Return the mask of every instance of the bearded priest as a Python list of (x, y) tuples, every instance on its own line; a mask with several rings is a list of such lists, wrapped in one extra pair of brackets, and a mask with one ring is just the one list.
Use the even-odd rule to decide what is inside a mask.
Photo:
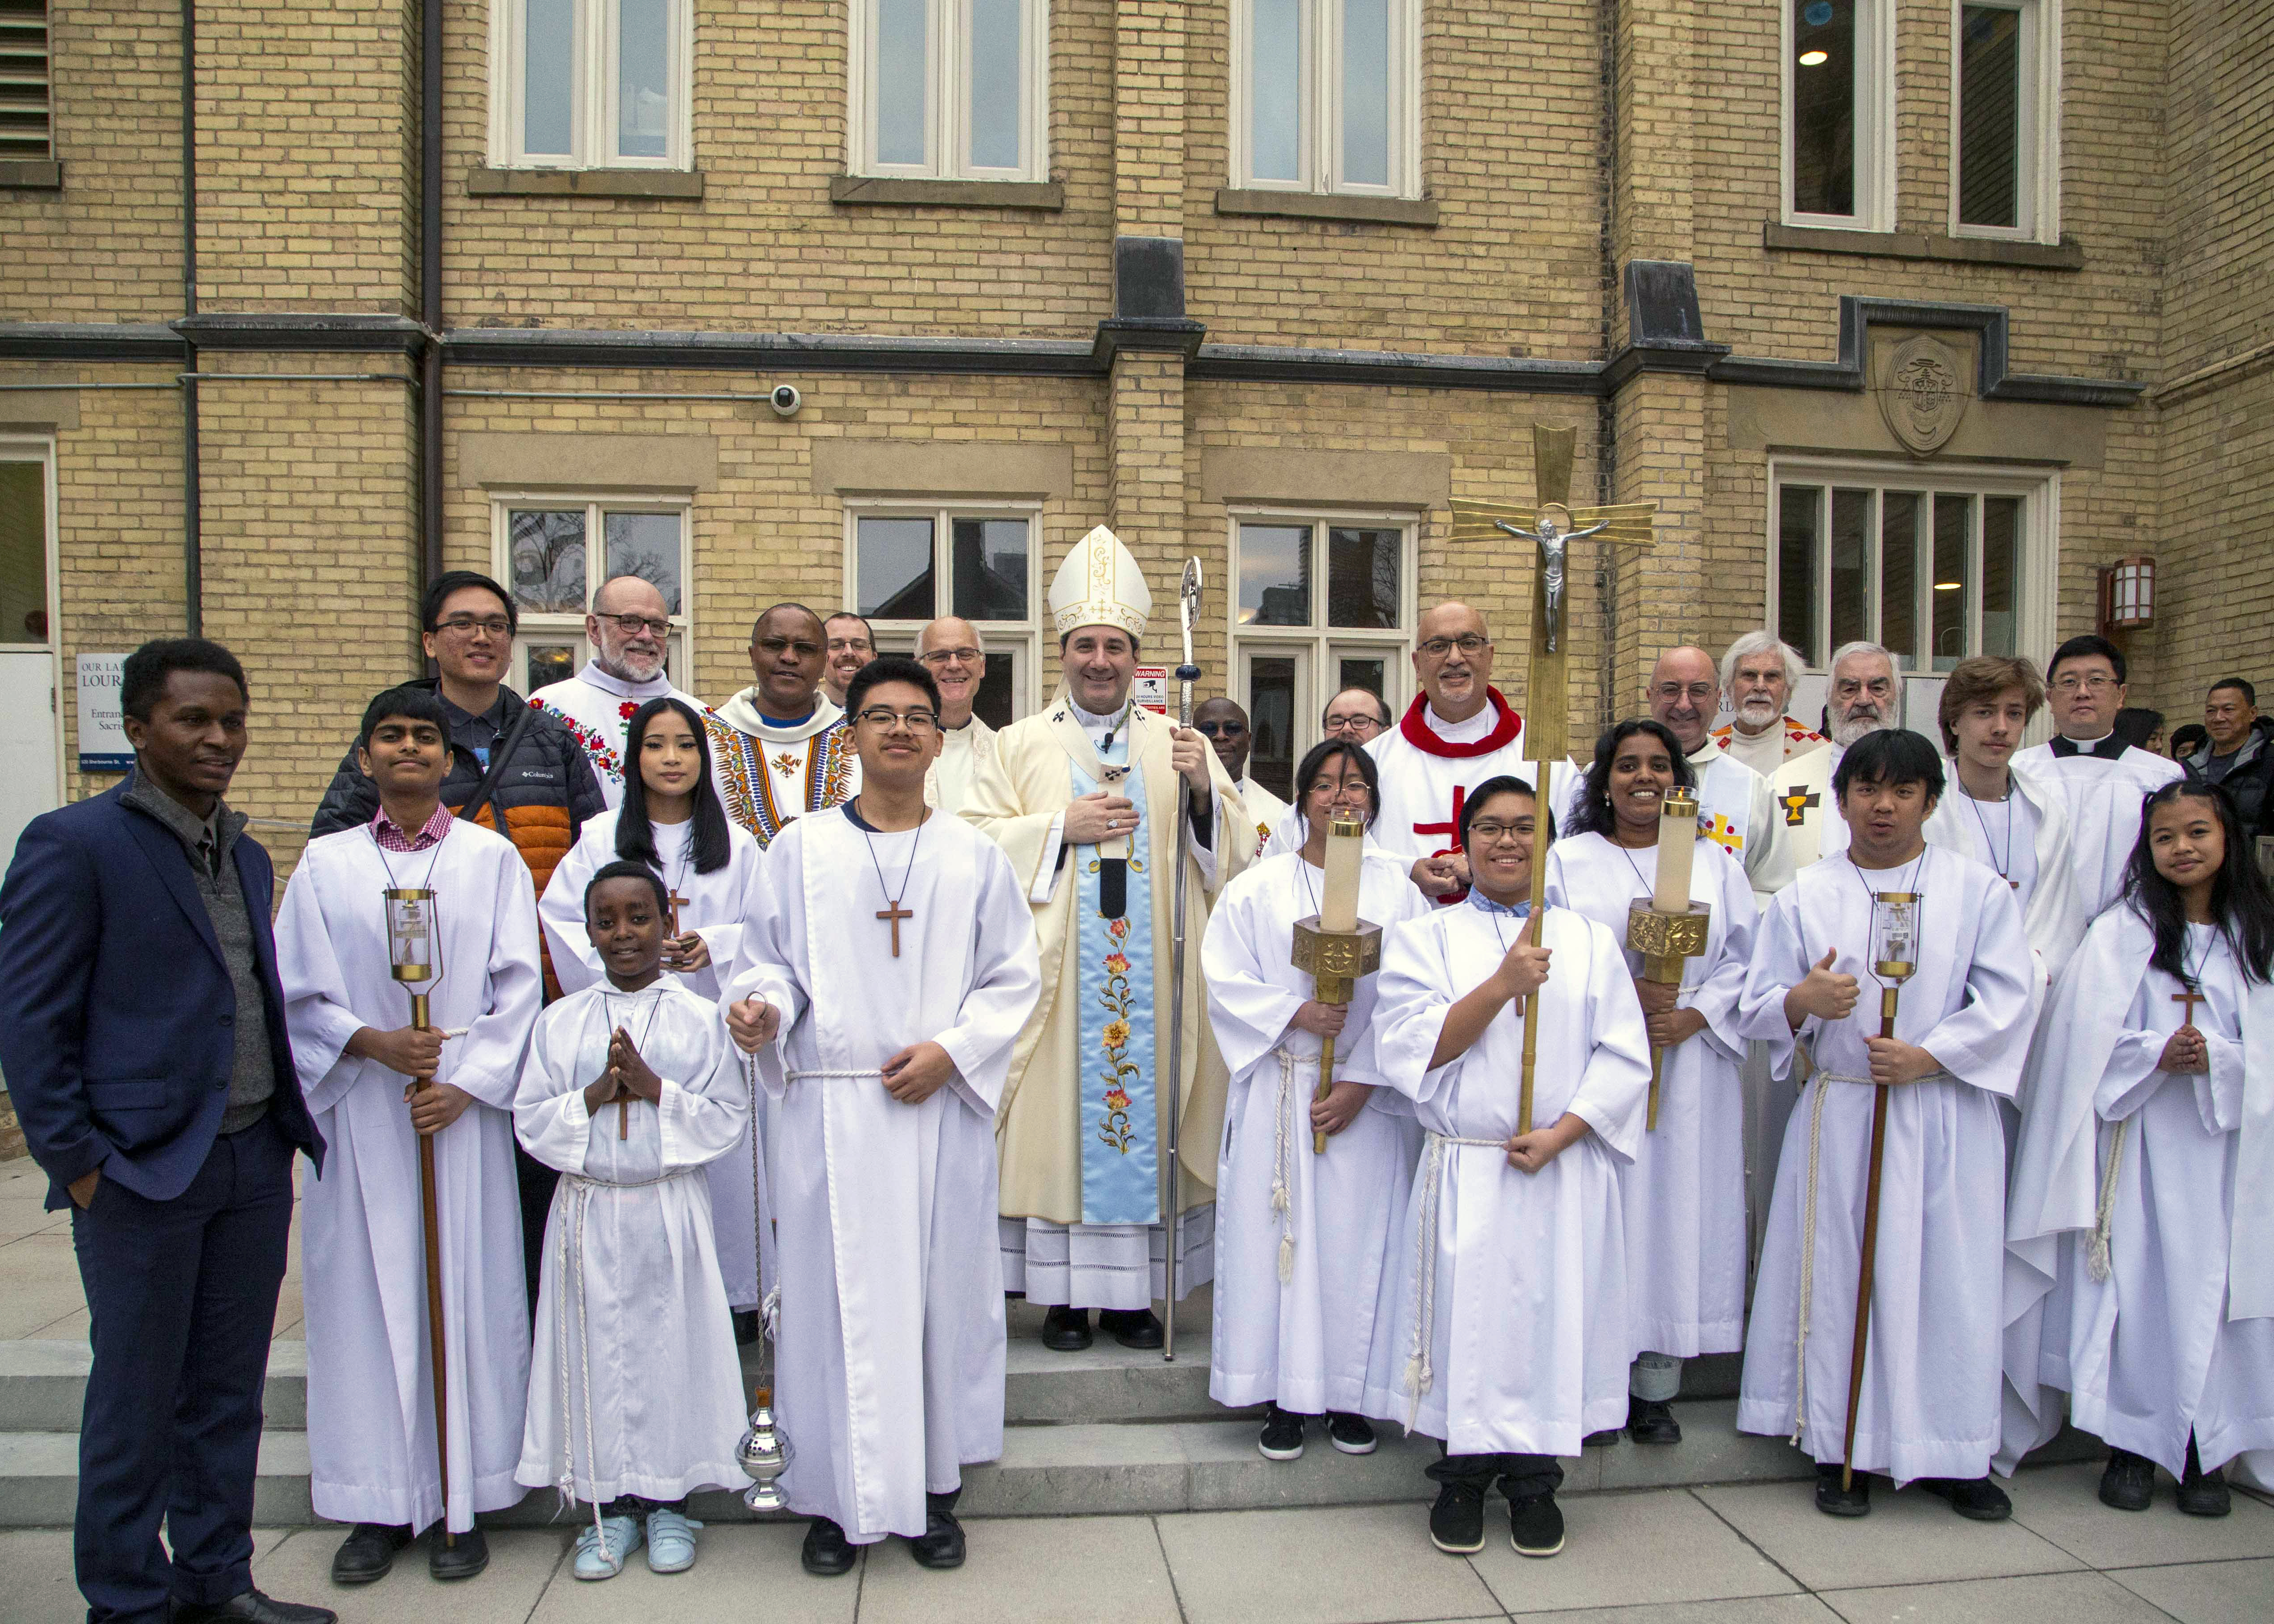
[[(1214, 1177), (1228, 1075), (1209, 1028), (1200, 963), (1210, 898), (1254, 856), (1255, 827), (1208, 741), (1133, 704), (1129, 697), (1152, 596), (1134, 560), (1111, 530), (1100, 525), (1077, 544), (1054, 578), (1048, 598), (1061, 649), (1062, 686), (1043, 710), (1000, 732), (992, 757), (976, 760), (963, 816), (1004, 847), (1033, 910), (1041, 955), (1042, 999), (1018, 1042), (997, 1117), (1005, 1287), (1049, 1309), (1042, 1340), (1064, 1352), (1090, 1345), (1089, 1309), (1104, 1310), (1100, 1325), (1127, 1348), (1159, 1348), (1164, 1334), (1149, 1304), (1165, 1292), (1166, 1246), (1178, 1244), (1179, 1296), (1211, 1275)], [(1171, 922), (1180, 798), (1192, 811), (1180, 1078), (1165, 1077), (1171, 992)], [(1171, 1222), (1167, 1154), (1172, 1111), (1179, 1112), (1185, 1211)]]
[(618, 807), (623, 799), (626, 735), (630, 718), (644, 703), (660, 697), (676, 698), (701, 713), (701, 703), (674, 687), (666, 673), (671, 610), (663, 593), (653, 583), (639, 575), (620, 575), (603, 582), (592, 596), (584, 632), (595, 652), (577, 674), (537, 689), (530, 696), (531, 705), (560, 719), (585, 754), (609, 809)]

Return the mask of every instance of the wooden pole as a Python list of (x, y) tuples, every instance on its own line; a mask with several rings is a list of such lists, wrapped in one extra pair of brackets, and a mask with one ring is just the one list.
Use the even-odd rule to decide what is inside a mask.
[[(1337, 1045), (1336, 1038), (1330, 1035), (1323, 1038), (1319, 1079), (1314, 1094), (1314, 1102), (1324, 1102), (1329, 1096), (1331, 1086), (1331, 1076)], [(1314, 1129), (1314, 1154), (1322, 1154), (1327, 1146), (1328, 1136), (1323, 1131)]]
[[(1842, 1492), (1852, 1488), (1854, 1450), (1864, 1369), (1875, 1268), (1876, 1246), (1890, 1086), (1874, 1084), (1874, 1101), (1843, 1447)], [(1894, 1038), (1898, 993), (1896, 986), (1883, 989), (1880, 1037)]]
[[(449, 1484), (446, 1339), (444, 1315), (433, 1136), (419, 1133), (418, 1141), (429, 1344), (437, 1450), (443, 1507), (444, 1546), (455, 1548), (455, 1537), (447, 1525)], [(430, 1025), (428, 996), (421, 992), (411, 994), (413, 1026), (423, 1030)], [(433, 1078), (412, 1079), (414, 1092), (433, 1086)]]

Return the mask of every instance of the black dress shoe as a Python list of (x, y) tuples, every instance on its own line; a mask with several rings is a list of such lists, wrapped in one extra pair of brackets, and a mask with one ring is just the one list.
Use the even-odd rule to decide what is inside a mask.
[(840, 1576), (852, 1570), (857, 1552), (845, 1536), (841, 1526), (828, 1519), (817, 1517), (809, 1524), (801, 1549), (801, 1561), (806, 1572), (821, 1576)]
[(429, 1533), (429, 1575), (437, 1581), (448, 1582), (470, 1579), (481, 1574), (488, 1566), (489, 1557), (485, 1537), (478, 1526), (455, 1535), (455, 1544), (446, 1540), (442, 1528), (439, 1525)]
[(279, 1601), (251, 1588), (223, 1603), (207, 1606), (175, 1603), (169, 1607), (171, 1624), (206, 1624), (210, 1621), (230, 1620), (237, 1624), (336, 1624), (336, 1613), (322, 1607)]
[(2156, 1470), (2153, 1462), (2142, 1455), (2113, 1448), (2099, 1484), (2098, 1497), (2103, 1503), (2115, 1509), (2130, 1512), (2144, 1512), (2151, 1507)]
[(1164, 1342), (1163, 1327), (1149, 1309), (1134, 1311), (1099, 1311), (1099, 1328), (1111, 1335), (1118, 1344), (1127, 1349), (1147, 1350), (1162, 1349)]
[(952, 1512), (960, 1490), (941, 1494), (927, 1492), (927, 1532), (908, 1541), (911, 1555), (921, 1567), (939, 1570), (960, 1568), (965, 1560), (966, 1548), (963, 1530)]
[(332, 1583), (346, 1586), (376, 1582), (390, 1571), (396, 1554), (411, 1542), (414, 1534), (408, 1526), (388, 1525), (358, 1522), (335, 1554), (331, 1568)]
[(1092, 1343), (1088, 1310), (1059, 1306), (1051, 1308), (1047, 1312), (1040, 1338), (1046, 1348), (1058, 1351), (1075, 1351), (1088, 1349)]
[(2231, 1514), (2231, 1495), (2220, 1468), (2202, 1470), (2194, 1441), (2191, 1438), (2184, 1474), (2178, 1489), (2178, 1507), (2187, 1515), (2207, 1517), (2222, 1517)]
[(2002, 1522), (2011, 1517), (2012, 1507), (2009, 1497), (1985, 1476), (1977, 1479), (1925, 1478), (1918, 1480), (1918, 1487), (1947, 1501), (1959, 1515), (1970, 1520), (1984, 1522)]
[(732, 1312), (732, 1320), (734, 1336), (737, 1345), (750, 1345), (758, 1340), (762, 1331), (761, 1314), (756, 1310), (738, 1310)]
[(1583, 1440), (1583, 1447), (1606, 1447), (1617, 1444), (1625, 1435), (1623, 1428), (1609, 1428), (1586, 1434)]
[(1682, 1431), (1667, 1402), (1640, 1399), (1630, 1395), (1629, 1417), (1625, 1430), (1631, 1440), (1638, 1444), (1661, 1445), (1677, 1445), (1682, 1440)]
[(1841, 1488), (1842, 1465), (1837, 1462), (1818, 1462), (1815, 1501), (1818, 1509), (1828, 1515), (1847, 1518), (1863, 1517), (1870, 1513), (1870, 1474), (1859, 1471), (1854, 1474), (1851, 1488)]

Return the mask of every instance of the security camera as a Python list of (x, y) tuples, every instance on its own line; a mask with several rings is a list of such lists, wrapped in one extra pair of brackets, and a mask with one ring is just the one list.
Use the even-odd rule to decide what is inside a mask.
[(794, 417), (800, 410), (802, 402), (801, 392), (794, 386), (784, 384), (774, 387), (768, 396), (770, 406), (778, 416), (786, 418)]

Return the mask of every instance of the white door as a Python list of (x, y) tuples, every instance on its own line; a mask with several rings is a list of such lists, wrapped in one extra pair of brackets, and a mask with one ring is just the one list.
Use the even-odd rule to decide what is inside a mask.
[(0, 847), (11, 860), (17, 838), (29, 820), (57, 806), (60, 801), (57, 703), (55, 656), (50, 640), (49, 462), (45, 446), (18, 447), (0, 443), (0, 758), (11, 764), (0, 777)]

